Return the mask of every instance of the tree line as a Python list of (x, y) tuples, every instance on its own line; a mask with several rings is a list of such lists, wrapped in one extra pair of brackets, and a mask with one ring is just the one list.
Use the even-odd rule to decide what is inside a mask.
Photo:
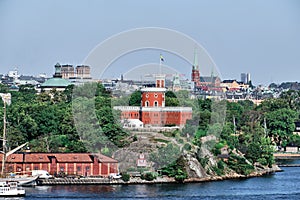
[[(130, 95), (117, 99), (112, 97), (111, 93), (105, 90), (101, 83), (94, 84), (90, 83), (79, 87), (69, 86), (63, 91), (54, 90), (38, 94), (33, 86), (26, 85), (20, 86), (19, 91), (9, 91), (12, 95), (12, 104), (7, 107), (8, 147), (11, 149), (28, 141), (31, 151), (40, 152), (77, 152), (98, 151), (108, 155), (112, 155), (112, 149), (125, 146), (134, 140), (127, 131), (123, 129), (119, 119), (120, 112), (112, 109), (112, 105), (140, 105), (141, 92), (137, 91)], [(180, 134), (185, 137), (191, 138), (193, 143), (200, 146), (202, 137), (213, 134), (219, 138), (219, 144), (211, 147), (216, 153), (222, 144), (240, 150), (250, 161), (271, 165), (273, 161), (272, 153), (275, 146), (283, 148), (289, 145), (294, 146), (300, 146), (300, 136), (292, 133), (295, 129), (295, 121), (299, 121), (300, 105), (300, 92), (291, 90), (281, 93), (280, 98), (264, 100), (260, 105), (255, 105), (250, 100), (236, 102), (218, 101), (207, 99), (189, 99), (189, 91), (166, 92), (166, 106), (193, 106), (193, 119), (189, 120)], [(8, 92), (8, 88), (0, 84), (0, 93)], [(73, 112), (80, 114), (78, 120)], [(3, 129), (3, 123), (1, 119), (0, 125)], [(0, 115), (4, 115), (2, 109)]]

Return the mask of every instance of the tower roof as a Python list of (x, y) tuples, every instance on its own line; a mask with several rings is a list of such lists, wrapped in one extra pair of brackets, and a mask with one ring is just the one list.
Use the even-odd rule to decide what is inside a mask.
[(72, 85), (70, 84), (72, 83), (67, 80), (60, 78), (52, 78), (50, 79), (49, 79), (42, 84), (41, 87), (66, 87), (69, 85)]
[(199, 68), (198, 65), (198, 59), (197, 50), (195, 47), (194, 54), (194, 58), (193, 69), (197, 69), (196, 70)]

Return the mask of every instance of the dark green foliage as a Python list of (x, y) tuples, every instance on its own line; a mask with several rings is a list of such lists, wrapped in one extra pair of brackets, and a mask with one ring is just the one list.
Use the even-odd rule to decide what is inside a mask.
[(206, 110), (211, 112), (212, 101), (209, 99), (204, 99), (206, 100), (199, 99), (198, 102), (199, 106), (199, 110), (201, 111), (205, 111)]
[(190, 144), (186, 143), (185, 145), (184, 143), (183, 149), (187, 151), (190, 151), (192, 148)]
[[(8, 124), (7, 128), (8, 148), (11, 149), (20, 145), (28, 141), (31, 151), (42, 152), (84, 152), (88, 151), (101, 152), (106, 148), (114, 144), (118, 146), (123, 146), (127, 143), (126, 139), (129, 134), (123, 130), (118, 122), (117, 112), (113, 112), (111, 108), (111, 98), (110, 93), (105, 90), (102, 84), (88, 83), (79, 87), (69, 86), (62, 92), (53, 90), (48, 93), (44, 92), (37, 94), (33, 87), (28, 85), (20, 86), (19, 92), (11, 92), (12, 96), (12, 104), (7, 107), (7, 118)], [(79, 113), (82, 118), (75, 123), (75, 114)], [(77, 128), (81, 129), (84, 134), (80, 134)], [(1, 130), (4, 124), (0, 120)], [(5, 93), (5, 86), (0, 88)], [(2, 108), (0, 114), (2, 117)], [(74, 126), (77, 122), (77, 127)]]
[(157, 178), (157, 175), (155, 173), (151, 172), (147, 172), (147, 173), (141, 175), (141, 179), (149, 181), (152, 181)]
[(122, 179), (124, 182), (128, 182), (130, 179), (130, 175), (126, 173), (122, 173), (121, 176), (122, 174)]
[[(283, 108), (267, 113), (266, 116), (267, 122), (269, 130), (269, 136), (273, 138), (278, 146), (279, 145), (286, 146), (284, 144), (288, 144), (287, 143), (288, 139), (292, 134), (295, 129), (295, 125), (294, 123), (298, 116), (297, 117), (297, 112), (293, 111), (293, 110), (285, 108)], [(282, 144), (283, 141), (285, 143), (283, 144)]]
[(171, 92), (170, 90), (166, 92), (165, 95), (166, 99), (167, 97), (170, 98), (177, 98), (176, 94), (172, 91)]
[(175, 107), (180, 105), (179, 101), (177, 97), (174, 92), (170, 91), (167, 91), (165, 94), (165, 105), (171, 107)]
[(172, 163), (167, 165), (167, 166), (162, 168), (162, 174), (170, 177), (174, 177), (177, 182), (182, 182), (188, 177), (187, 174), (185, 167), (186, 166), (186, 162), (183, 157), (184, 156), (180, 156), (176, 161)]
[(0, 84), (0, 93), (7, 93), (9, 91), (9, 87), (8, 86), (1, 83)]
[(134, 92), (133, 92), (130, 97), (129, 102), (129, 106), (141, 106), (141, 91), (139, 90)]
[(220, 176), (224, 175), (224, 171), (225, 167), (226, 164), (221, 160), (219, 162), (218, 160), (217, 166), (213, 166), (212, 168), (215, 173), (219, 176)]
[(246, 162), (245, 158), (239, 156), (234, 154), (231, 154), (228, 160), (227, 164), (229, 168), (230, 168), (239, 174), (245, 175), (249, 175), (250, 173), (254, 171), (254, 167)]
[(197, 159), (200, 163), (203, 168), (205, 168), (207, 165), (209, 161), (209, 157), (206, 156), (206, 157), (197, 156)]
[(212, 151), (214, 154), (216, 156), (220, 154), (221, 154), (221, 148), (223, 148), (226, 144), (227, 146), (226, 141), (222, 141), (220, 142), (215, 144), (213, 149), (212, 150)]

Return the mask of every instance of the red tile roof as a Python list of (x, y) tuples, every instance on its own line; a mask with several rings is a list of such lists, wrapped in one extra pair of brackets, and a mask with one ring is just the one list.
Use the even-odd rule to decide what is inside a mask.
[[(99, 153), (26, 153), (24, 154), (12, 154), (7, 158), (7, 162), (12, 163), (24, 163), (22, 162), (29, 163), (48, 163), (52, 162), (50, 157), (55, 157), (58, 163), (93, 163), (93, 157), (102, 163), (117, 163), (118, 161), (114, 159)], [(0, 154), (0, 166), (1, 164), (3, 154)]]
[[(23, 161), (23, 155), (21, 154), (13, 154), (11, 155), (6, 158), (6, 162), (15, 163), (22, 163)], [(0, 156), (0, 160), (1, 162), (3, 158), (3, 154), (1, 154)]]
[(114, 159), (99, 153), (97, 154), (93, 154), (97, 159), (98, 157), (98, 160), (102, 163), (117, 163), (118, 161)]
[(56, 158), (58, 163), (59, 162), (69, 162), (76, 163), (87, 162), (91, 162), (89, 163), (93, 162), (93, 161), (89, 155), (91, 154), (85, 153), (56, 153), (58, 154), (53, 154)]
[(49, 157), (47, 157), (51, 155), (52, 154), (38, 153), (28, 153), (30, 154), (25, 154), (25, 157), (24, 162), (29, 163), (49, 163), (50, 161)]

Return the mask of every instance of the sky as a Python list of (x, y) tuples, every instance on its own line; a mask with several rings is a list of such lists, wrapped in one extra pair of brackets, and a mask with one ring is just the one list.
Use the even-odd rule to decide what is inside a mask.
[[(10, 70), (17, 68), (20, 74), (33, 75), (45, 73), (50, 77), (54, 72), (54, 65), (58, 62), (62, 64), (82, 65), (88, 56), (99, 44), (115, 35), (129, 30), (146, 27), (157, 27), (177, 31), (190, 37), (204, 48), (214, 62), (220, 75), (224, 79), (235, 79), (240, 80), (240, 74), (244, 72), (251, 74), (251, 78), (254, 85), (262, 84), (267, 85), (272, 82), (279, 83), (286, 81), (300, 81), (300, 1), (296, 0), (223, 0), (209, 0), (205, 1), (197, 0), (187, 0), (183, 1), (175, 0), (153, 0), (149, 1), (131, 0), (28, 0), (0, 0), (0, 74), (6, 74)], [(190, 78), (191, 67), (189, 62), (167, 51), (145, 49), (124, 55), (110, 65), (105, 76), (115, 78), (135, 67), (159, 62), (159, 54), (163, 54), (165, 60), (164, 64), (173, 67), (188, 78)], [(204, 75), (208, 75), (211, 70), (204, 66), (200, 66), (200, 71), (206, 71)], [(123, 48), (117, 44), (111, 48)]]

